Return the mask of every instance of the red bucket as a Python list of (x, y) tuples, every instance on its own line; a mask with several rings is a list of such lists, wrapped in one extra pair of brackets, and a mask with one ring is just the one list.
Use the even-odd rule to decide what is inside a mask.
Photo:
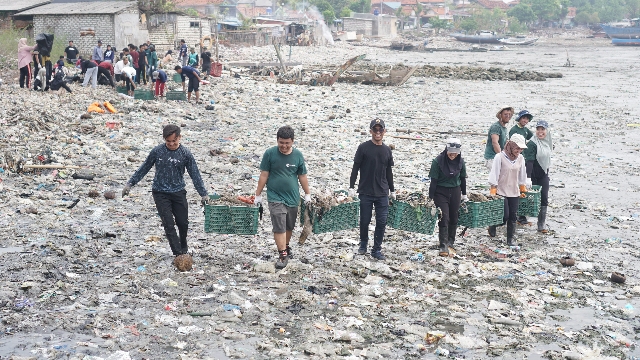
[(214, 77), (220, 77), (222, 73), (222, 64), (217, 62), (216, 62), (211, 64), (210, 75)]

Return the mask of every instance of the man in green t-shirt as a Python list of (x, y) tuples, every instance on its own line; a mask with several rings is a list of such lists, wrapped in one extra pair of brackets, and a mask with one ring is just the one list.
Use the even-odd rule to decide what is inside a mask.
[(484, 156), (486, 162), (486, 166), (490, 171), (492, 166), (495, 155), (501, 152), (504, 147), (507, 140), (507, 131), (506, 126), (513, 115), (514, 111), (512, 107), (503, 107), (496, 115), (498, 121), (491, 125), (488, 134)]
[(517, 133), (521, 135), (528, 141), (533, 135), (532, 131), (526, 127), (528, 123), (532, 120), (533, 116), (527, 110), (523, 110), (518, 113), (515, 125), (510, 129), (509, 134), (510, 139), (513, 134)]
[(279, 260), (276, 264), (276, 268), (284, 268), (291, 257), (291, 250), (289, 245), (293, 230), (297, 220), (300, 197), (298, 181), (306, 194), (304, 200), (307, 205), (311, 200), (306, 167), (302, 153), (292, 147), (294, 140), (294, 130), (289, 126), (282, 126), (277, 133), (277, 146), (267, 149), (262, 158), (260, 166), (261, 173), (255, 195), (254, 203), (259, 206), (262, 202), (261, 192), (266, 184), (267, 188), (267, 198), (273, 229), (274, 237), (279, 254)]

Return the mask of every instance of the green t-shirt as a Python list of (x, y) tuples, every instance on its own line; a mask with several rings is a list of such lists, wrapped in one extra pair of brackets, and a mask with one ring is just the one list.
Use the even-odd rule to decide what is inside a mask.
[(300, 200), (300, 195), (298, 181), (298, 175), (303, 175), (307, 173), (306, 167), (302, 153), (298, 150), (294, 148), (289, 155), (285, 155), (280, 152), (277, 145), (265, 151), (260, 164), (260, 171), (269, 171), (269, 176), (266, 184), (267, 188), (267, 198), (268, 202), (283, 203), (289, 207), (298, 207)]
[(510, 130), (509, 133), (509, 137), (510, 139), (512, 135), (516, 133), (521, 135), (526, 139), (524, 140), (529, 140), (533, 135), (532, 131), (529, 128), (525, 127), (520, 127), (520, 125), (516, 123)]
[(153, 52), (150, 51), (146, 53), (148, 65), (150, 67), (157, 67), (158, 57), (157, 58), (157, 54), (154, 50)]
[(437, 186), (452, 188), (457, 187), (461, 185), (461, 178), (467, 178), (466, 168), (466, 164), (464, 162), (460, 172), (457, 176), (449, 178), (443, 173), (438, 164), (436, 159), (433, 158), (429, 174), (429, 177), (433, 180), (437, 181)]
[(493, 134), (499, 134), (499, 143), (501, 150), (504, 149), (507, 139), (507, 129), (501, 125), (499, 121), (492, 124), (488, 132), (488, 134), (485, 151), (484, 158), (487, 160), (494, 159), (496, 154), (493, 148), (491, 136)]
[(522, 154), (526, 161), (534, 161), (536, 160), (537, 152), (537, 146), (534, 142), (530, 141), (527, 144), (527, 149), (524, 150)]

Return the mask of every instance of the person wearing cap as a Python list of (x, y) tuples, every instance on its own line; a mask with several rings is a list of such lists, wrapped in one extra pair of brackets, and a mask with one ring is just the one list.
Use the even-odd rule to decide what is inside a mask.
[(97, 47), (96, 45), (93, 49), (92, 56), (92, 60), (96, 62), (96, 64), (98, 64), (104, 60), (104, 54), (101, 47), (102, 45), (102, 41), (98, 39)]
[(429, 174), (430, 179), (429, 198), (433, 199), (436, 206), (441, 209), (441, 217), (438, 224), (439, 230), (439, 256), (449, 256), (449, 248), (453, 248), (455, 240), (460, 204), (467, 201), (466, 190), (466, 166), (461, 154), (461, 141), (455, 137), (447, 140), (445, 148), (432, 162)]
[(165, 90), (165, 85), (167, 81), (167, 75), (165, 71), (161, 70), (157, 70), (152, 73), (153, 78), (156, 79), (155, 82), (155, 95), (156, 97), (160, 97), (164, 96)]
[(531, 139), (533, 135), (532, 131), (526, 127), (528, 123), (532, 120), (533, 116), (526, 110), (521, 110), (517, 115), (516, 124), (510, 129), (509, 133), (509, 137), (516, 133), (522, 135), (525, 139), (527, 141)]
[(496, 115), (498, 121), (491, 125), (489, 129), (484, 156), (487, 168), (491, 169), (495, 155), (500, 153), (504, 147), (508, 137), (506, 125), (507, 125), (513, 115), (514, 111), (512, 107), (503, 107)]
[(183, 66), (187, 66), (189, 58), (188, 52), (188, 48), (184, 39), (183, 38), (180, 42), (181, 44), (179, 52), (179, 59), (182, 65)]
[(541, 185), (541, 204), (540, 211), (538, 215), (537, 231), (544, 234), (551, 233), (545, 227), (548, 204), (549, 182), (549, 178), (548, 174), (551, 162), (551, 156), (553, 149), (553, 145), (548, 122), (543, 120), (539, 120), (536, 125), (536, 131), (535, 135), (527, 144), (527, 148), (523, 154), (526, 162), (527, 176), (531, 178), (532, 185)]
[(357, 191), (360, 202), (360, 240), (358, 254), (363, 255), (367, 252), (369, 238), (368, 233), (374, 207), (376, 214), (376, 224), (374, 234), (374, 241), (370, 256), (378, 260), (386, 260), (381, 250), (387, 220), (389, 205), (389, 198), (396, 200), (392, 169), (394, 163), (391, 149), (383, 143), (383, 137), (386, 132), (386, 127), (384, 121), (380, 119), (375, 119), (370, 122), (371, 139), (359, 145), (354, 158), (354, 162), (350, 178), (349, 196), (356, 197), (355, 183), (360, 172), (360, 178)]
[(308, 205), (311, 199), (306, 166), (302, 153), (297, 149), (293, 148), (294, 138), (294, 130), (289, 126), (284, 126), (279, 128), (276, 135), (277, 139), (277, 145), (266, 150), (260, 164), (260, 174), (254, 200), (254, 204), (258, 206), (262, 204), (262, 192), (266, 184), (268, 205), (273, 229), (274, 238), (279, 255), (276, 267), (280, 269), (285, 267), (292, 256), (290, 240), (298, 218), (298, 209), (300, 202), (299, 182), (305, 193), (304, 202)]
[[(525, 162), (522, 151), (527, 148), (524, 137), (519, 134), (514, 134), (505, 145), (504, 150), (495, 155), (489, 176), (490, 191), (491, 195), (499, 195), (504, 197), (504, 221), (507, 225), (507, 246), (516, 246), (514, 239), (519, 199), (527, 191), (526, 186), (527, 178)], [(488, 230), (491, 237), (496, 237), (496, 226), (490, 226)]]

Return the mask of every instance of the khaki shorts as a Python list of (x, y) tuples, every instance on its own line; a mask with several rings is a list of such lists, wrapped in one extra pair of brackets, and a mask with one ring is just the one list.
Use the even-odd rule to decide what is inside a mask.
[(268, 205), (270, 213), (270, 216), (273, 228), (272, 233), (284, 233), (287, 231), (292, 231), (295, 227), (297, 219), (298, 211), (298, 207), (289, 207), (282, 203), (269, 202)]

